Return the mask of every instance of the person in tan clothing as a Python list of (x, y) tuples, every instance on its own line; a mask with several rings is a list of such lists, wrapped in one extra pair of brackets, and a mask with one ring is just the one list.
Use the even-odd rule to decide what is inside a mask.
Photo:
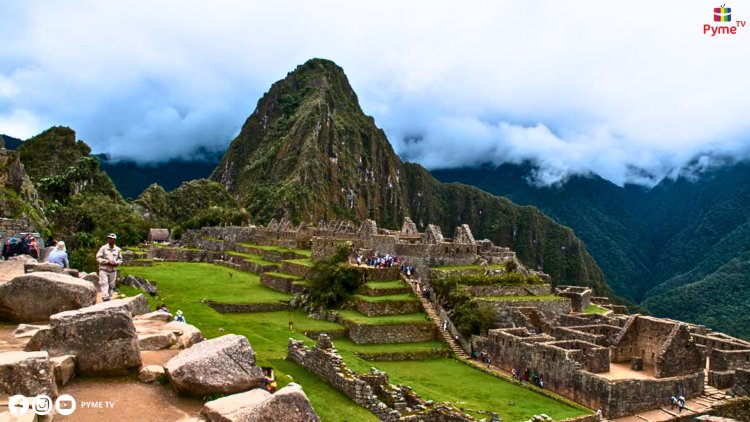
[(108, 243), (100, 248), (97, 253), (96, 258), (99, 265), (99, 285), (103, 301), (109, 301), (113, 295), (116, 283), (117, 273), (117, 268), (122, 262), (122, 252), (120, 248), (115, 245), (116, 239), (116, 234), (110, 233), (107, 237)]

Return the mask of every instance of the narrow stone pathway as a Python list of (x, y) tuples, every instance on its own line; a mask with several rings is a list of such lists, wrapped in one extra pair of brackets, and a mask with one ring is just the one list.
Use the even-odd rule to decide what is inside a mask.
[(419, 299), (426, 313), (429, 315), (433, 322), (437, 327), (438, 332), (442, 340), (449, 346), (456, 356), (458, 358), (467, 362), (471, 362), (470, 356), (462, 349), (447, 330), (442, 330), (441, 323), (441, 319), (431, 302), (423, 297), (422, 293), (417, 290), (416, 283), (412, 283), (405, 275), (401, 274), (402, 279), (408, 284)]

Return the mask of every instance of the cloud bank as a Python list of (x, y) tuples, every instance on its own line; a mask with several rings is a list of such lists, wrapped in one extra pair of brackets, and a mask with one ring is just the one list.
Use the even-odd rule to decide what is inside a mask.
[[(574, 1), (557, 4), (535, 0), (456, 2), (385, 1), (362, 5), (344, 1), (208, 2), (170, 0), (157, 2), (135, 1), (5, 2), (0, 27), (0, 132), (26, 139), (53, 125), (69, 125), (96, 151), (149, 163), (189, 155), (198, 147), (217, 151), (226, 147), (269, 86), (312, 56), (332, 59), (345, 69), (365, 111), (383, 128), (400, 156), (435, 169), (478, 164), (531, 161), (539, 166), (538, 182), (551, 184), (573, 174), (596, 173), (616, 183), (651, 183), (709, 155), (745, 159), (750, 143), (750, 55), (746, 54), (750, 36), (750, 27), (733, 36), (713, 37), (702, 33), (703, 24), (712, 23), (712, 5), (699, 1)], [(750, 18), (750, 8), (732, 4), (734, 21)]]

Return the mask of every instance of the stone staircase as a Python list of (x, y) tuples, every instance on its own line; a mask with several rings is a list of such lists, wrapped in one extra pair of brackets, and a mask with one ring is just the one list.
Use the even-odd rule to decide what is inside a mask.
[(431, 302), (423, 297), (422, 293), (417, 290), (416, 283), (412, 283), (408, 278), (402, 274), (401, 277), (412, 289), (420, 300), (425, 312), (429, 315), (432, 320), (437, 327), (440, 338), (447, 344), (448, 344), (455, 356), (460, 359), (471, 362), (470, 356), (464, 351), (447, 330), (443, 330), (441, 325), (442, 321), (440, 317)]
[(705, 385), (703, 394), (687, 400), (684, 408), (681, 413), (677, 408), (672, 409), (671, 406), (666, 406), (625, 417), (614, 419), (617, 422), (659, 422), (672, 420), (688, 416), (704, 414), (708, 412), (715, 406), (723, 402), (726, 398), (724, 392), (708, 385)]

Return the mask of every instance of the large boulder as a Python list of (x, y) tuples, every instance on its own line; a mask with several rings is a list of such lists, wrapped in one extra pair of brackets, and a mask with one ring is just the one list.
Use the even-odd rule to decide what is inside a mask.
[(96, 289), (89, 283), (67, 275), (48, 272), (38, 272), (22, 275), (0, 285), (0, 320), (9, 320), (15, 322), (25, 322), (46, 321), (51, 315), (61, 312), (81, 308), (95, 304), (96, 300)]
[(148, 281), (142, 278), (131, 275), (128, 275), (123, 278), (117, 280), (118, 284), (125, 285), (141, 290), (153, 296), (157, 296), (157, 290), (156, 286), (152, 284)]
[(111, 301), (110, 306), (122, 303), (126, 304), (132, 315), (135, 316), (147, 314), (151, 312), (149, 306), (148, 300), (143, 294), (139, 294), (139, 295)]
[(77, 355), (77, 370), (80, 375), (91, 376), (121, 375), (137, 371), (141, 365), (141, 359), (136, 332), (133, 322), (129, 304), (123, 301), (110, 301), (78, 310), (59, 313), (51, 316), (49, 329), (37, 331), (26, 346), (26, 351), (47, 350), (52, 356)]
[(57, 386), (55, 382), (53, 366), (47, 352), (40, 351), (36, 352), (28, 352), (16, 351), (0, 353), (0, 396), (10, 396), (20, 394), (29, 397), (33, 397), (40, 394), (44, 394), (54, 398), (58, 393)]
[(247, 390), (261, 385), (264, 377), (261, 367), (256, 366), (255, 355), (249, 342), (244, 336), (229, 334), (224, 336), (198, 343), (181, 352), (166, 363), (165, 368), (169, 381), (174, 389), (178, 394), (198, 397), (202, 397), (214, 394), (231, 394)]
[(243, 393), (233, 395), (207, 402), (200, 414), (212, 422), (257, 422), (274, 421), (297, 422), (316, 422), (320, 420), (302, 389), (297, 383), (291, 383), (274, 394), (261, 389), (256, 389)]
[(183, 349), (187, 349), (197, 343), (204, 341), (204, 337), (201, 331), (194, 326), (189, 324), (173, 321), (165, 325), (166, 328), (170, 329), (178, 335), (176, 346), (175, 348)]

